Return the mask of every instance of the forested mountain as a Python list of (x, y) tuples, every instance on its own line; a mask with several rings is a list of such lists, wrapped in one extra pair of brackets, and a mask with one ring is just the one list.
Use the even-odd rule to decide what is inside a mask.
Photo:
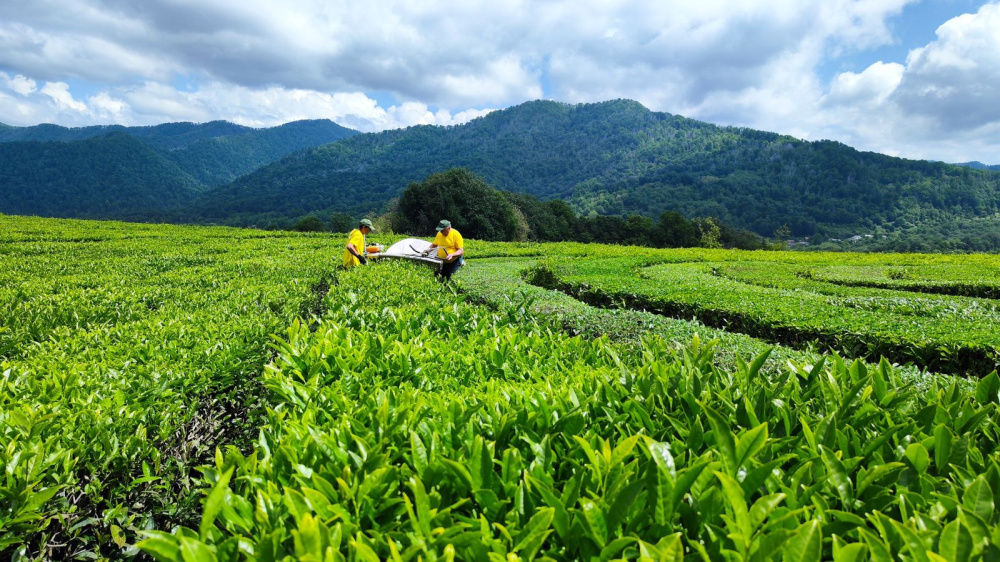
[(170, 149), (179, 148), (203, 139), (252, 133), (255, 129), (223, 121), (214, 121), (200, 124), (187, 122), (169, 123), (152, 126), (127, 127), (120, 125), (104, 125), (70, 128), (52, 124), (43, 124), (25, 127), (0, 126), (0, 142), (25, 141), (37, 141), (42, 142), (51, 141), (68, 142), (92, 138), (118, 132), (125, 133), (131, 136), (144, 139), (157, 146)]
[(978, 161), (974, 161), (970, 162), (962, 163), (956, 165), (969, 167), (975, 169), (983, 169), (996, 171), (1000, 171), (1000, 165), (987, 165), (982, 163)]
[[(873, 249), (932, 250), (1000, 250), (1000, 172), (937, 162), (915, 161), (868, 153), (831, 141), (807, 142), (770, 132), (719, 126), (669, 114), (654, 112), (631, 100), (575, 105), (543, 101), (530, 102), (451, 127), (424, 126), (360, 135), (327, 121), (298, 122), (271, 129), (254, 130), (224, 122), (167, 124), (153, 127), (95, 127), (68, 129), (51, 125), (24, 128), (0, 126), (0, 192), (0, 212), (46, 214), (56, 216), (97, 216), (286, 227), (313, 213), (325, 220), (387, 211), (408, 184), (455, 167), (467, 168), (498, 189), (568, 202), (572, 210), (584, 216), (637, 214), (656, 219), (668, 210), (692, 219), (713, 217), (730, 226), (768, 236), (778, 232), (796, 239), (812, 236), (812, 243), (837, 237)], [(115, 171), (105, 145), (135, 152)]]
[(206, 186), (216, 186), (228, 183), (290, 153), (306, 148), (319, 146), (357, 134), (357, 131), (345, 128), (328, 120), (302, 120), (267, 129), (251, 130), (245, 133), (197, 139), (184, 146), (171, 151), (166, 155), (172, 160)]
[(224, 184), (295, 151), (332, 142), (358, 133), (327, 120), (295, 121), (275, 128), (255, 129), (221, 121), (205, 123), (171, 123), (148, 127), (102, 126), (70, 128), (47, 124), (30, 127), (0, 126), (0, 212), (65, 217), (138, 218), (168, 218), (164, 213), (175, 209), (205, 189)]
[(123, 133), (118, 132), (97, 138), (68, 142), (0, 142), (0, 212), (8, 214), (25, 214), (56, 217), (95, 218), (135, 218), (152, 210), (175, 208), (195, 196), (204, 187), (145, 142)]
[(545, 101), (529, 102), (453, 127), (421, 126), (353, 137), (336, 143), (297, 153), (199, 197), (187, 211), (188, 218), (237, 224), (256, 224), (286, 220), (309, 212), (328, 213), (343, 211), (357, 214), (383, 210), (409, 183), (457, 165), (468, 168), (499, 189), (533, 194), (544, 199), (563, 198), (580, 214), (643, 214), (654, 218), (666, 210), (678, 211), (689, 218), (715, 216), (729, 224), (768, 236), (786, 224), (794, 237), (810, 236), (818, 232), (843, 234), (878, 227), (903, 229), (924, 221), (946, 222), (994, 216), (1000, 203), (1000, 174), (948, 164), (909, 160), (862, 152), (833, 141), (807, 142), (769, 132), (713, 125), (665, 113), (652, 112), (634, 101), (620, 100), (601, 103), (573, 105)]

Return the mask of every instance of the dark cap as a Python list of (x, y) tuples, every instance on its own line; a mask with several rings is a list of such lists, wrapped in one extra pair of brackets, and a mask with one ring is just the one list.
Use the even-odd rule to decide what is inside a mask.
[(436, 230), (440, 232), (441, 231), (447, 228), (451, 227), (451, 225), (450, 221), (446, 220), (441, 220), (439, 224), (436, 228)]

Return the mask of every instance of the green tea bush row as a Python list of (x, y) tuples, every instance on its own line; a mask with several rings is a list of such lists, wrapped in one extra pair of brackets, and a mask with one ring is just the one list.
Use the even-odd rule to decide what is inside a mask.
[(887, 357), (898, 363), (912, 363), (929, 370), (974, 376), (986, 375), (1000, 364), (1000, 336), (993, 328), (1000, 320), (1000, 309), (993, 301), (841, 286), (795, 276), (783, 263), (755, 262), (703, 262), (651, 264), (649, 259), (623, 257), (576, 260), (552, 258), (532, 275), (532, 282), (550, 288), (558, 288), (598, 306), (620, 306), (647, 310), (679, 318), (695, 318), (709, 326), (739, 332), (792, 346), (818, 343), (850, 357)]
[[(685, 346), (695, 337), (718, 342), (714, 355), (716, 366), (725, 369), (735, 368), (738, 358), (758, 355), (770, 349), (769, 359), (762, 368), (765, 372), (780, 369), (787, 360), (810, 363), (818, 354), (814, 351), (797, 349), (774, 344), (743, 334), (710, 327), (695, 319), (685, 320), (629, 308), (612, 308), (592, 306), (562, 291), (545, 289), (527, 282), (524, 278), (538, 275), (536, 258), (512, 259), (478, 259), (463, 271), (460, 282), (461, 291), (475, 301), (486, 305), (507, 315), (512, 321), (529, 315), (532, 320), (553, 326), (570, 334), (593, 338), (605, 336), (611, 341), (632, 346), (652, 334), (674, 342), (679, 347)], [(908, 365), (897, 367), (900, 375), (919, 385), (926, 385), (930, 379), (941, 375), (927, 372)]]
[(593, 338), (605, 336), (611, 341), (626, 344), (637, 344), (650, 335), (655, 335), (677, 343), (678, 347), (685, 346), (696, 336), (706, 340), (718, 340), (715, 356), (718, 367), (735, 368), (737, 357), (757, 356), (770, 348), (771, 354), (765, 369), (780, 368), (786, 359), (809, 360), (814, 354), (768, 343), (745, 335), (712, 328), (694, 320), (677, 319), (639, 310), (601, 308), (589, 305), (560, 291), (550, 290), (529, 284), (523, 278), (539, 263), (536, 258), (513, 259), (507, 258), (489, 259), (477, 258), (463, 270), (460, 280), (461, 291), (474, 300), (509, 315), (512, 320), (528, 315), (534, 320), (541, 323), (551, 322), (554, 327), (570, 334)]
[(1000, 275), (1000, 265), (994, 264), (971, 263), (959, 265), (897, 265), (887, 260), (884, 264), (864, 266), (843, 266), (831, 265), (818, 267), (805, 271), (814, 279), (842, 285), (907, 291), (991, 299), (1000, 299), (1000, 288), (997, 284), (997, 280)]
[(993, 373), (970, 390), (954, 381), (917, 390), (884, 361), (875, 370), (834, 357), (808, 364), (791, 361), (779, 372), (763, 373), (766, 353), (726, 371), (713, 366), (713, 344), (694, 340), (684, 351), (655, 336), (626, 349), (601, 339), (571, 337), (506, 312), (472, 305), (410, 264), (392, 264), (345, 273), (327, 298), (327, 313), (315, 331), (295, 322), (275, 344), (277, 357), (264, 376), (269, 393), (268, 417), (252, 452), (222, 449), (204, 475), (210, 484), (199, 525), (149, 533), (139, 547), (159, 560), (455, 560), (699, 559), (704, 560), (982, 560), (1000, 555), (1000, 519), (995, 508), (1000, 498), (1000, 379)]
[(252, 413), (260, 394), (257, 377), (270, 357), (269, 338), (318, 301), (313, 289), (330, 272), (335, 243), (325, 238), (249, 231), (0, 217), (0, 460), (0, 558), (125, 556), (138, 531), (189, 519), (197, 509), (195, 466), (206, 461), (217, 444), (243, 440), (256, 434), (260, 420)]

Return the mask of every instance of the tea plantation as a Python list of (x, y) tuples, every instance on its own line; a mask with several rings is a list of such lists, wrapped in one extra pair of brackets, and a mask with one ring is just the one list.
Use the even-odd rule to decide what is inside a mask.
[(992, 256), (870, 255), (639, 249), (577, 244), (468, 243), (468, 264), (450, 287), (437, 283), (428, 269), (406, 262), (379, 263), (347, 272), (336, 269), (344, 240), (313, 234), (0, 217), (0, 559), (313, 560), (990, 560), (1000, 557), (1000, 400), (998, 310), (1000, 260)]

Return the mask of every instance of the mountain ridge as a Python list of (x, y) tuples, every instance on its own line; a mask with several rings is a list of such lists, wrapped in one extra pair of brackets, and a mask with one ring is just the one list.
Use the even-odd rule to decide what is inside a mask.
[[(250, 132), (226, 122), (165, 124), (132, 131), (134, 137), (194, 181), (195, 189), (181, 189), (184, 197), (129, 214), (147, 220), (288, 228), (305, 215), (371, 215), (389, 212), (406, 185), (453, 167), (467, 168), (497, 188), (546, 200), (563, 199), (581, 216), (637, 214), (655, 218), (667, 210), (691, 218), (715, 217), (727, 224), (766, 236), (785, 231), (797, 239), (850, 238), (866, 232), (866, 239), (905, 238), (895, 249), (1000, 250), (1000, 176), (994, 171), (944, 163), (903, 159), (856, 149), (835, 141), (806, 141), (768, 131), (716, 125), (668, 113), (651, 111), (637, 102), (619, 99), (596, 103), (572, 104), (539, 100), (492, 112), (460, 125), (442, 126), (422, 125), (361, 135), (323, 119)], [(99, 130), (75, 131), (55, 126), (41, 126), (31, 134), (67, 137), (94, 133)], [(179, 186), (191, 183), (160, 162), (157, 167)], [(275, 154), (308, 136), (313, 146)], [(340, 138), (324, 139), (314, 131), (337, 128)], [(20, 130), (0, 127), (0, 138), (9, 138)], [(66, 185), (72, 184), (72, 165), (67, 164)], [(262, 164), (260, 154), (274, 158)], [(112, 127), (112, 134), (129, 134)], [(0, 196), (0, 212), (7, 212)]]
[[(62, 142), (50, 141), (24, 141), (0, 143), (0, 213), (42, 216), (105, 219), (121, 219), (140, 218), (151, 209), (173, 209), (190, 200), (203, 189), (197, 181), (146, 143), (117, 130), (107, 135), (79, 141)], [(67, 163), (72, 163), (73, 173), (66, 174)]]
[(1000, 171), (1000, 165), (988, 165), (978, 161), (969, 161), (971, 162), (957, 163), (956, 165), (969, 167), (975, 169), (982, 169), (996, 171)]
[[(291, 152), (341, 139), (358, 133), (327, 120), (302, 120), (270, 128), (256, 129), (223, 121), (203, 123), (168, 123), (146, 127), (126, 127), (118, 125), (71, 128), (48, 124), (26, 127), (0, 127), (0, 168), (6, 172), (0, 179), (0, 212), (75, 218), (151, 218), (161, 220), (203, 191), (227, 183)], [(105, 153), (109, 146), (136, 161), (119, 161), (117, 171)], [(81, 189), (100, 204), (81, 200), (78, 193)], [(149, 150), (140, 150), (136, 145), (120, 141), (121, 136), (131, 139)], [(103, 180), (93, 176), (93, 167), (105, 170)], [(128, 201), (122, 207), (114, 200), (117, 195)], [(120, 140), (109, 144), (108, 138)], [(146, 205), (135, 205), (142, 200)]]
[(425, 126), (363, 134), (291, 155), (200, 196), (184, 210), (189, 220), (244, 225), (286, 221), (307, 213), (349, 212), (358, 215), (385, 212), (407, 184), (452, 167), (468, 168), (499, 189), (532, 194), (542, 199), (564, 198), (580, 215), (639, 214), (654, 217), (670, 209), (691, 218), (715, 216), (731, 225), (767, 236), (787, 225), (793, 236), (842, 235), (881, 228), (903, 229), (928, 220), (942, 222), (988, 217), (1000, 211), (1000, 175), (943, 163), (902, 159), (854, 149), (836, 141), (805, 141), (773, 132), (715, 125), (667, 113), (653, 112), (633, 100), (614, 100), (592, 104), (567, 104), (539, 100), (496, 111), (459, 126)]

